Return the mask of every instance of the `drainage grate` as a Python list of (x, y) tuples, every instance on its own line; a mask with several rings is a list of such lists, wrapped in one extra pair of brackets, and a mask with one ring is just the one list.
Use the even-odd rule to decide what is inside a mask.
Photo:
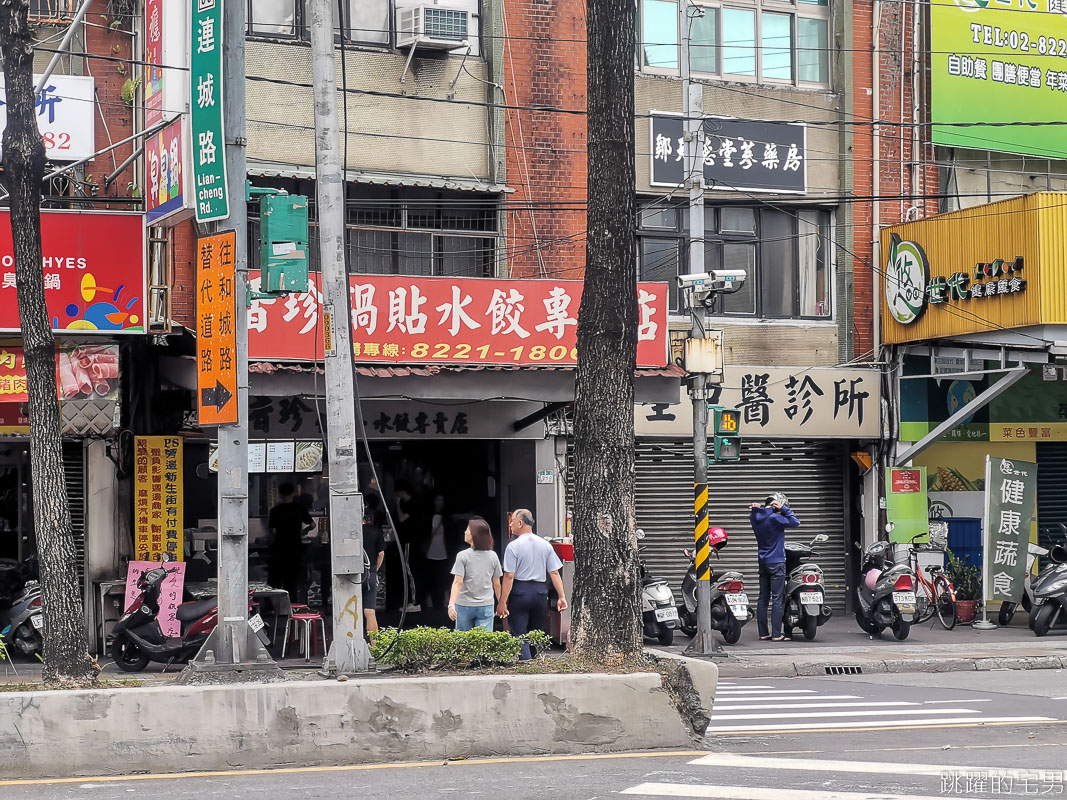
[(857, 665), (831, 665), (825, 667), (826, 675), (853, 675), (862, 674), (862, 668)]

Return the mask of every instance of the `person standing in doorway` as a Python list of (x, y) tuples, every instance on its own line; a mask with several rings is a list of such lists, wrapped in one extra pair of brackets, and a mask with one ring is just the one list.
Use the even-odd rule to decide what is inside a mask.
[(297, 593), (301, 588), (304, 566), (304, 550), (303, 535), (316, 527), (306, 507), (295, 501), (295, 490), (292, 483), (286, 482), (279, 487), (280, 502), (271, 509), (268, 520), (268, 526), (272, 537), (270, 562), (268, 571), (270, 584), (274, 587), (285, 589), (289, 594), (290, 600), (297, 599)]
[(449, 536), (450, 519), (445, 509), (445, 498), (441, 495), (435, 495), (433, 504), (430, 536), (426, 552), (426, 567), (427, 581), (426, 594), (432, 606), (437, 609), (447, 606), (451, 576), (449, 566), (455, 553), (448, 540)]
[[(800, 522), (789, 506), (787, 497), (779, 491), (766, 498), (763, 504), (755, 503), (751, 505), (750, 521), (758, 543), (758, 561), (760, 593), (757, 605), (757, 623), (760, 640), (789, 641), (782, 633), (782, 624), (784, 604), (784, 590), (786, 578), (785, 529), (800, 527)], [(771, 625), (768, 631), (768, 607), (770, 603)]]
[(470, 520), (465, 533), (465, 540), (471, 547), (458, 553), (451, 573), (454, 577), (449, 598), (448, 616), (456, 622), (456, 631), (467, 631), (477, 627), (491, 632), (493, 627), (494, 598), (500, 600), (502, 569), (496, 553), (493, 549), (494, 541), (488, 522), (479, 517), (475, 517)]
[[(548, 582), (550, 578), (558, 596), (558, 611), (566, 610), (567, 602), (560, 572), (563, 564), (548, 541), (533, 532), (534, 518), (530, 510), (518, 509), (510, 514), (509, 527), (514, 538), (505, 551), (503, 585), (497, 616), (508, 619), (510, 632), (519, 638), (532, 630), (544, 630), (547, 623), (548, 601)], [(528, 643), (524, 642), (520, 658), (526, 661), (533, 657)]]
[(364, 565), (365, 569), (362, 582), (363, 603), (365, 620), (365, 631), (368, 635), (378, 630), (376, 611), (378, 592), (378, 573), (385, 559), (384, 544), (384, 536), (380, 523), (379, 499), (377, 495), (367, 494), (362, 530), (362, 538), (365, 557)]

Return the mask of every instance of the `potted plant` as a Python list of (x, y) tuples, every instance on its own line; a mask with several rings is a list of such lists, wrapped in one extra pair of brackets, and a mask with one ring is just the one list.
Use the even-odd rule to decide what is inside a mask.
[(958, 559), (951, 551), (947, 549), (948, 565), (945, 571), (946, 575), (951, 582), (955, 591), (957, 615), (959, 623), (964, 624), (971, 623), (976, 616), (981, 594), (981, 572), (979, 567), (967, 563), (967, 556), (962, 560)]

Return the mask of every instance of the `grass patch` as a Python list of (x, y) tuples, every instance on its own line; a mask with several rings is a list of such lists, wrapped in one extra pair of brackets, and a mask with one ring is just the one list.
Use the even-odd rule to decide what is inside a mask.
[(62, 682), (51, 684), (40, 682), (30, 682), (0, 683), (0, 693), (7, 692), (30, 692), (50, 690), (97, 689), (109, 689), (132, 688), (140, 687), (146, 685), (144, 680), (126, 679), (124, 680), (107, 680), (80, 682)]

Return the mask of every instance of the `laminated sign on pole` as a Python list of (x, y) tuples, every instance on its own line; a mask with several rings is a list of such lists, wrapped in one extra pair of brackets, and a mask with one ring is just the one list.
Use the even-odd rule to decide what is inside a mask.
[(192, 4), (191, 47), (191, 122), (196, 221), (202, 223), (229, 217), (223, 110), (223, 80), (222, 75), (223, 53), (223, 0), (194, 0)]
[(1005, 602), (1017, 604), (1021, 601), (1026, 572), (1028, 546), (1037, 490), (1037, 463), (1011, 460), (987, 455), (985, 477), (985, 516), (983, 558), (983, 620), (973, 625), (981, 630), (997, 627), (988, 621), (988, 608)]

